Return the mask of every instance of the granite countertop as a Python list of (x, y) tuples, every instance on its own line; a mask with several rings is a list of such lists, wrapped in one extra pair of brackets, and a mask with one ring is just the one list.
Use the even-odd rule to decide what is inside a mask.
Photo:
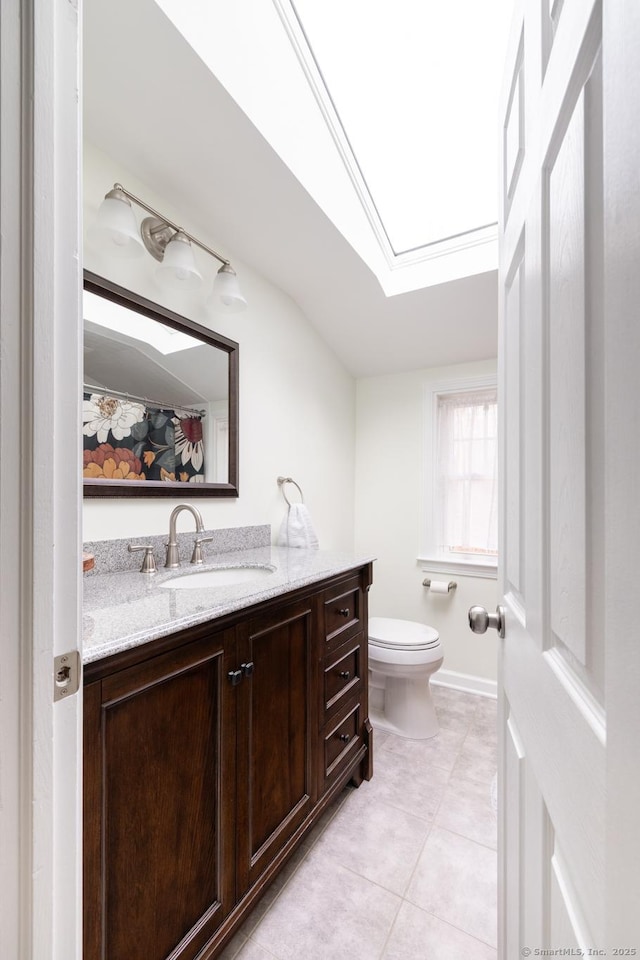
[[(159, 567), (157, 574), (149, 575), (130, 570), (92, 574), (84, 579), (83, 637), (83, 663), (89, 663), (189, 627), (224, 615), (370, 562), (373, 558), (360, 558), (353, 555), (316, 550), (270, 546), (261, 546), (217, 554), (200, 566), (193, 566), (186, 560), (179, 569), (169, 570)], [(274, 573), (256, 580), (229, 586), (202, 587), (173, 589), (161, 586), (171, 579), (211, 569), (259, 566), (272, 568)]]

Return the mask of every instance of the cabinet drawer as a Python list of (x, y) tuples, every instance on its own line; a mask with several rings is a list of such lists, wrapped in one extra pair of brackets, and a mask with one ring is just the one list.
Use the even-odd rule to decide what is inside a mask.
[(324, 704), (325, 718), (334, 714), (340, 707), (344, 701), (345, 697), (360, 690), (362, 683), (363, 669), (362, 644), (363, 638), (361, 634), (351, 642), (326, 658), (324, 673)]
[(325, 780), (330, 779), (333, 775), (338, 773), (343, 764), (348, 762), (353, 753), (357, 751), (363, 741), (360, 735), (361, 725), (361, 705), (357, 702), (346, 716), (333, 725), (329, 725), (325, 732), (324, 743), (325, 771)]
[(325, 591), (324, 600), (325, 639), (329, 649), (334, 649), (350, 637), (354, 636), (362, 630), (363, 604), (363, 596), (360, 578), (352, 578), (336, 585), (333, 589)]

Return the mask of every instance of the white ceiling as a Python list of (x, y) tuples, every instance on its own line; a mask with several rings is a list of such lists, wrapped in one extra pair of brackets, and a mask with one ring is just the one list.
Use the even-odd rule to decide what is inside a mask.
[(243, 261), (289, 293), (354, 376), (366, 376), (489, 358), (497, 354), (497, 279), (494, 271), (387, 298), (370, 270), (152, 0), (137, 0), (134, 6), (124, 0), (84, 0), (84, 136), (179, 208), (195, 233), (212, 240), (234, 261)]

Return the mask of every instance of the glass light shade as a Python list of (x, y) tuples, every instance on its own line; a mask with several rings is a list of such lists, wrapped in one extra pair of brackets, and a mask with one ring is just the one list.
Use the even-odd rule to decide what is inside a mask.
[(196, 266), (190, 242), (184, 233), (178, 231), (166, 246), (163, 259), (156, 272), (156, 277), (161, 286), (174, 290), (197, 289), (202, 281), (202, 277)]
[(134, 258), (142, 255), (144, 248), (134, 213), (127, 197), (115, 189), (106, 195), (99, 209), (96, 221), (91, 226), (88, 231), (89, 239), (108, 252), (112, 256), (122, 258)]
[(208, 306), (217, 312), (235, 313), (243, 310), (247, 307), (247, 302), (242, 293), (234, 269), (228, 264), (224, 264), (218, 271), (214, 283), (212, 293), (208, 301)]

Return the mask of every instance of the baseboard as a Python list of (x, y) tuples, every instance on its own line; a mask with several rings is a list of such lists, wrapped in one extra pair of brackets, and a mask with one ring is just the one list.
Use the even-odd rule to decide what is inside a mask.
[(472, 693), (490, 698), (497, 699), (497, 682), (484, 678), (444, 669), (440, 669), (431, 679), (431, 685), (440, 685), (462, 691)]

